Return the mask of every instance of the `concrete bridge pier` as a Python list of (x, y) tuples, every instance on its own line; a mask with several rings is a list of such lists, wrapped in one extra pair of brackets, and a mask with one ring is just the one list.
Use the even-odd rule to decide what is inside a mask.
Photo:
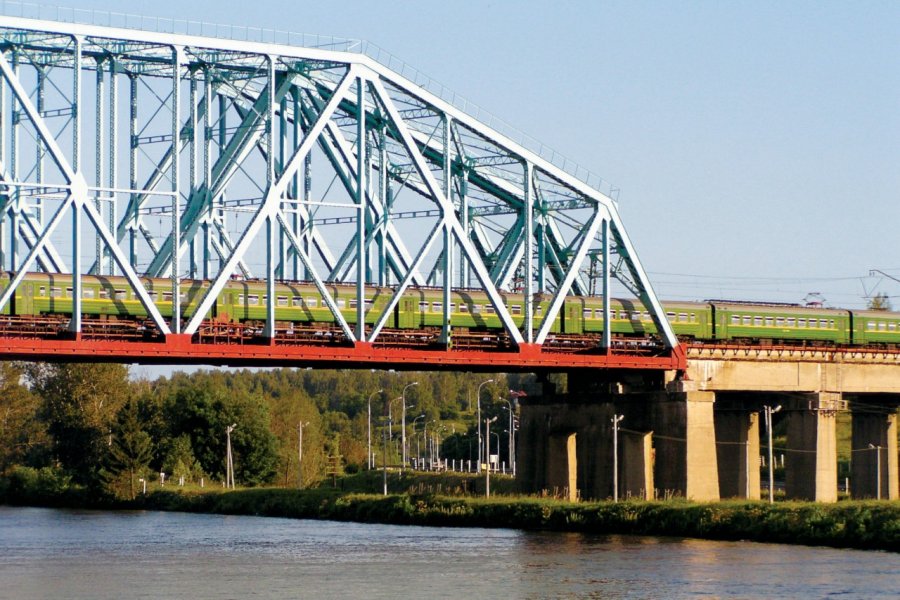
[(601, 391), (590, 389), (578, 394), (570, 379), (569, 395), (538, 398), (530, 397), (522, 403), (517, 461), (521, 491), (536, 493), (546, 491), (571, 498), (579, 497), (599, 499), (613, 497), (612, 415), (625, 415), (618, 432), (619, 497), (653, 498), (654, 489), (659, 496), (680, 496), (701, 500), (718, 500), (719, 494), (713, 415), (714, 393), (692, 391), (674, 391), (632, 392), (614, 384)]
[(784, 404), (787, 422), (787, 447), (785, 459), (785, 493), (788, 498), (812, 500), (822, 502), (837, 502), (837, 459), (836, 436), (836, 413), (842, 406), (840, 394), (829, 392), (819, 392), (801, 395)]
[(739, 405), (724, 404), (717, 394), (714, 417), (719, 486), (719, 493), (722, 498), (760, 499), (760, 439), (759, 414), (758, 410), (748, 410)]
[[(850, 403), (852, 414), (851, 471), (851, 494), (853, 498), (879, 498), (892, 500), (900, 498), (900, 481), (898, 481), (897, 406), (900, 396), (884, 398), (861, 396), (853, 399)], [(878, 486), (880, 482), (881, 488), (879, 493)]]

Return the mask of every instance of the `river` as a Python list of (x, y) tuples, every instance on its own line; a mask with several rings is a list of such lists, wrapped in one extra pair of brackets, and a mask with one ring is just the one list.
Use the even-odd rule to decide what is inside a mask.
[(689, 539), (523, 532), (514, 530), (412, 527), (269, 518), (151, 512), (106, 512), (0, 507), (0, 598), (16, 599), (191, 598), (469, 598), (684, 598), (702, 596), (717, 598), (855, 598), (896, 597), (900, 589), (900, 554), (738, 542), (718, 542)]

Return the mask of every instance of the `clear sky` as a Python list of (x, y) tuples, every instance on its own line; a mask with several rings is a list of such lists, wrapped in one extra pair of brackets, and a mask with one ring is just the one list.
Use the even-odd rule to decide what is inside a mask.
[(900, 279), (900, 2), (671, 2), (423, 0), (308, 2), (301, 0), (157, 0), (149, 4), (115, 0), (82, 0), (73, 6), (366, 39), (376, 43), (486, 109), (620, 187), (619, 206), (628, 231), (660, 297), (674, 299), (721, 298), (800, 301), (810, 292), (821, 292), (829, 305), (859, 307), (865, 293), (886, 292), (900, 307), (900, 282), (867, 274), (876, 268)]

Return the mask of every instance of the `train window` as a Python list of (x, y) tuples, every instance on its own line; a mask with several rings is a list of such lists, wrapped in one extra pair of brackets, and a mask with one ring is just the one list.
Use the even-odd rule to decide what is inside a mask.
[(62, 295), (62, 288), (52, 287), (50, 290), (50, 297), (53, 298), (61, 297)]
[[(666, 315), (668, 320), (670, 321), (674, 321), (676, 316), (674, 312), (667, 312)], [(732, 317), (733, 320), (736, 317)]]
[[(642, 319), (645, 321), (650, 321), (651, 319), (649, 312), (645, 312), (647, 311), (643, 312)], [(685, 320), (687, 320), (687, 316), (685, 313)]]
[(349, 300), (349, 308), (352, 309), (356, 309), (358, 304), (357, 300), (355, 298)]
[(679, 313), (679, 316), (678, 321), (681, 322), (688, 322), (687, 313)]
[(535, 317), (536, 316), (541, 316), (542, 314), (542, 307), (540, 306), (536, 306), (534, 310)]
[(188, 296), (186, 292), (182, 292), (179, 294), (179, 298), (182, 303), (187, 302), (188, 300)]
[(878, 325), (878, 330), (881, 331), (886, 331), (886, 323), (884, 322), (879, 322)]
[(94, 298), (94, 291), (95, 290), (87, 288), (89, 289), (83, 289), (83, 297), (86, 298), (90, 298), (90, 299)]
[(829, 326), (831, 329), (835, 329), (835, 322), (832, 318), (832, 320), (829, 320)]
[(459, 312), (461, 313), (465, 313), (469, 312), (469, 308), (468, 304), (464, 303), (460, 303), (459, 306)]
[(264, 305), (268, 305), (268, 297), (267, 295), (263, 295), (262, 300), (262, 304)]
[(731, 318), (731, 324), (734, 325), (740, 325), (741, 323), (741, 317), (738, 315), (732, 315)]
[(423, 312), (427, 312), (429, 308), (429, 303), (427, 302), (419, 302), (419, 311)]
[(238, 305), (243, 305), (244, 303), (244, 296), (243, 294), (239, 294), (237, 297), (237, 301)]
[(337, 299), (336, 303), (338, 308), (340, 309), (344, 309), (346, 304), (344, 299)]
[(776, 326), (781, 327), (785, 326), (785, 318), (783, 317), (776, 317), (775, 322)]
[[(172, 298), (173, 298), (172, 292), (163, 292), (163, 301), (166, 302), (172, 302)], [(100, 290), (100, 296), (101, 298), (106, 297), (105, 294), (105, 290)]]
[(68, 298), (72, 298), (73, 296), (73, 288), (69, 287), (67, 287), (66, 290), (66, 297)]
[[(150, 291), (148, 295), (151, 301), (156, 302), (158, 299), (158, 293), (154, 291)], [(93, 290), (87, 290), (85, 292), (85, 297), (93, 297)], [(87, 294), (88, 291), (90, 292), (90, 295)]]
[(890, 331), (896, 331), (897, 327), (897, 324), (894, 322), (890, 322), (888, 325), (889, 332)]
[(277, 306), (286, 306), (288, 305), (288, 301), (287, 297), (283, 296), (278, 296), (277, 299)]
[[(102, 288), (99, 290), (98, 297), (101, 299), (106, 299), (109, 297), (108, 290)], [(169, 300), (171, 300), (171, 293), (169, 293)]]
[(774, 318), (772, 317), (766, 317), (765, 320), (765, 325), (768, 327), (772, 327), (774, 324)]
[(46, 290), (45, 286), (40, 286), (39, 291), (39, 296), (44, 297), (46, 294)]
[(761, 316), (757, 316), (753, 318), (753, 325), (756, 326), (762, 326), (763, 324), (763, 319)]
[(632, 312), (631, 315), (631, 319), (634, 320), (639, 321), (641, 318), (641, 313), (639, 312)]
[(433, 302), (431, 307), (433, 312), (442, 312), (443, 310), (443, 303), (441, 302)]
[(797, 327), (800, 328), (805, 328), (806, 326), (806, 319), (800, 317), (797, 321)]
[(318, 303), (317, 298), (306, 298), (305, 300), (305, 304), (309, 307), (314, 308), (318, 306)]
[(589, 308), (587, 308), (583, 310), (583, 318), (588, 319), (592, 318), (592, 310)]
[(818, 328), (817, 320), (815, 319), (808, 319), (808, 327), (811, 328)]
[(510, 310), (512, 315), (517, 315), (521, 314), (522, 310), (521, 305), (511, 305)]
[(596, 320), (597, 319), (603, 319), (603, 310), (601, 309), (596, 309), (594, 312)]
[(493, 305), (488, 305), (486, 304), (484, 308), (486, 314), (494, 314), (495, 310)]
[(248, 295), (247, 297), (247, 301), (249, 305), (258, 305), (259, 303), (259, 296), (257, 295)]
[(787, 326), (792, 328), (795, 327), (795, 322), (796, 324), (795, 318), (791, 317), (787, 317), (786, 322)]
[(114, 292), (114, 296), (115, 300), (124, 300), (128, 297), (125, 290), (115, 290)]
[(292, 306), (295, 307), (302, 307), (303, 303), (303, 301), (302, 297), (292, 297)]
[(742, 325), (743, 325), (747, 326), (752, 324), (752, 317), (748, 316), (742, 316)]
[(449, 305), (449, 311), (452, 313), (456, 311), (456, 304), (452, 302)]
[(472, 307), (472, 313), (475, 314), (480, 314), (481, 312), (481, 305), (477, 304), (473, 304)]
[(866, 327), (867, 331), (874, 331), (875, 329), (875, 322), (869, 321), (871, 322), (867, 322), (867, 326)]
[(372, 308), (374, 303), (372, 299), (364, 299), (364, 307), (367, 311), (368, 310)]
[(697, 318), (696, 313), (690, 313), (690, 321), (691, 323), (695, 323), (697, 322)]

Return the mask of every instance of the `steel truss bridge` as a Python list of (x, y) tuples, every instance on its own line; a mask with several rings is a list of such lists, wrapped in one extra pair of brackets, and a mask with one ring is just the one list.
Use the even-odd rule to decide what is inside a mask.
[[(371, 57), (344, 47), (303, 47), (0, 16), (0, 262), (12, 279), (0, 296), (0, 311), (7, 310), (28, 273), (53, 273), (71, 289), (72, 314), (62, 320), (42, 315), (7, 317), (0, 327), (1, 356), (45, 359), (224, 364), (284, 364), (496, 369), (623, 368), (684, 369), (685, 360), (610, 196), (573, 173)], [(312, 282), (335, 319), (326, 344), (313, 335), (289, 340), (270, 300), (260, 324), (216, 328), (213, 310), (219, 293), (235, 280), (259, 282), (271, 300), (280, 281)], [(568, 295), (601, 296), (605, 322), (610, 322), (609, 297), (620, 293), (636, 299), (650, 313), (660, 333), (654, 341), (637, 344), (602, 335), (570, 352), (550, 330)], [(497, 347), (465, 348), (451, 344), (451, 294), (456, 289), (481, 290), (502, 326)], [(86, 278), (120, 276), (146, 311), (140, 336), (125, 335), (126, 325), (88, 314), (82, 306)], [(442, 326), (402, 344), (390, 343), (389, 319), (404, 292), (441, 289)], [(365, 325), (367, 285), (391, 290), (391, 299), (373, 322)], [(355, 318), (348, 319), (332, 293), (337, 283), (355, 290)], [(182, 308), (183, 292), (193, 279), (206, 282), (189, 315)], [(170, 288), (171, 310), (163, 310), (148, 281)], [(523, 300), (515, 317), (503, 297), (511, 293)]]

